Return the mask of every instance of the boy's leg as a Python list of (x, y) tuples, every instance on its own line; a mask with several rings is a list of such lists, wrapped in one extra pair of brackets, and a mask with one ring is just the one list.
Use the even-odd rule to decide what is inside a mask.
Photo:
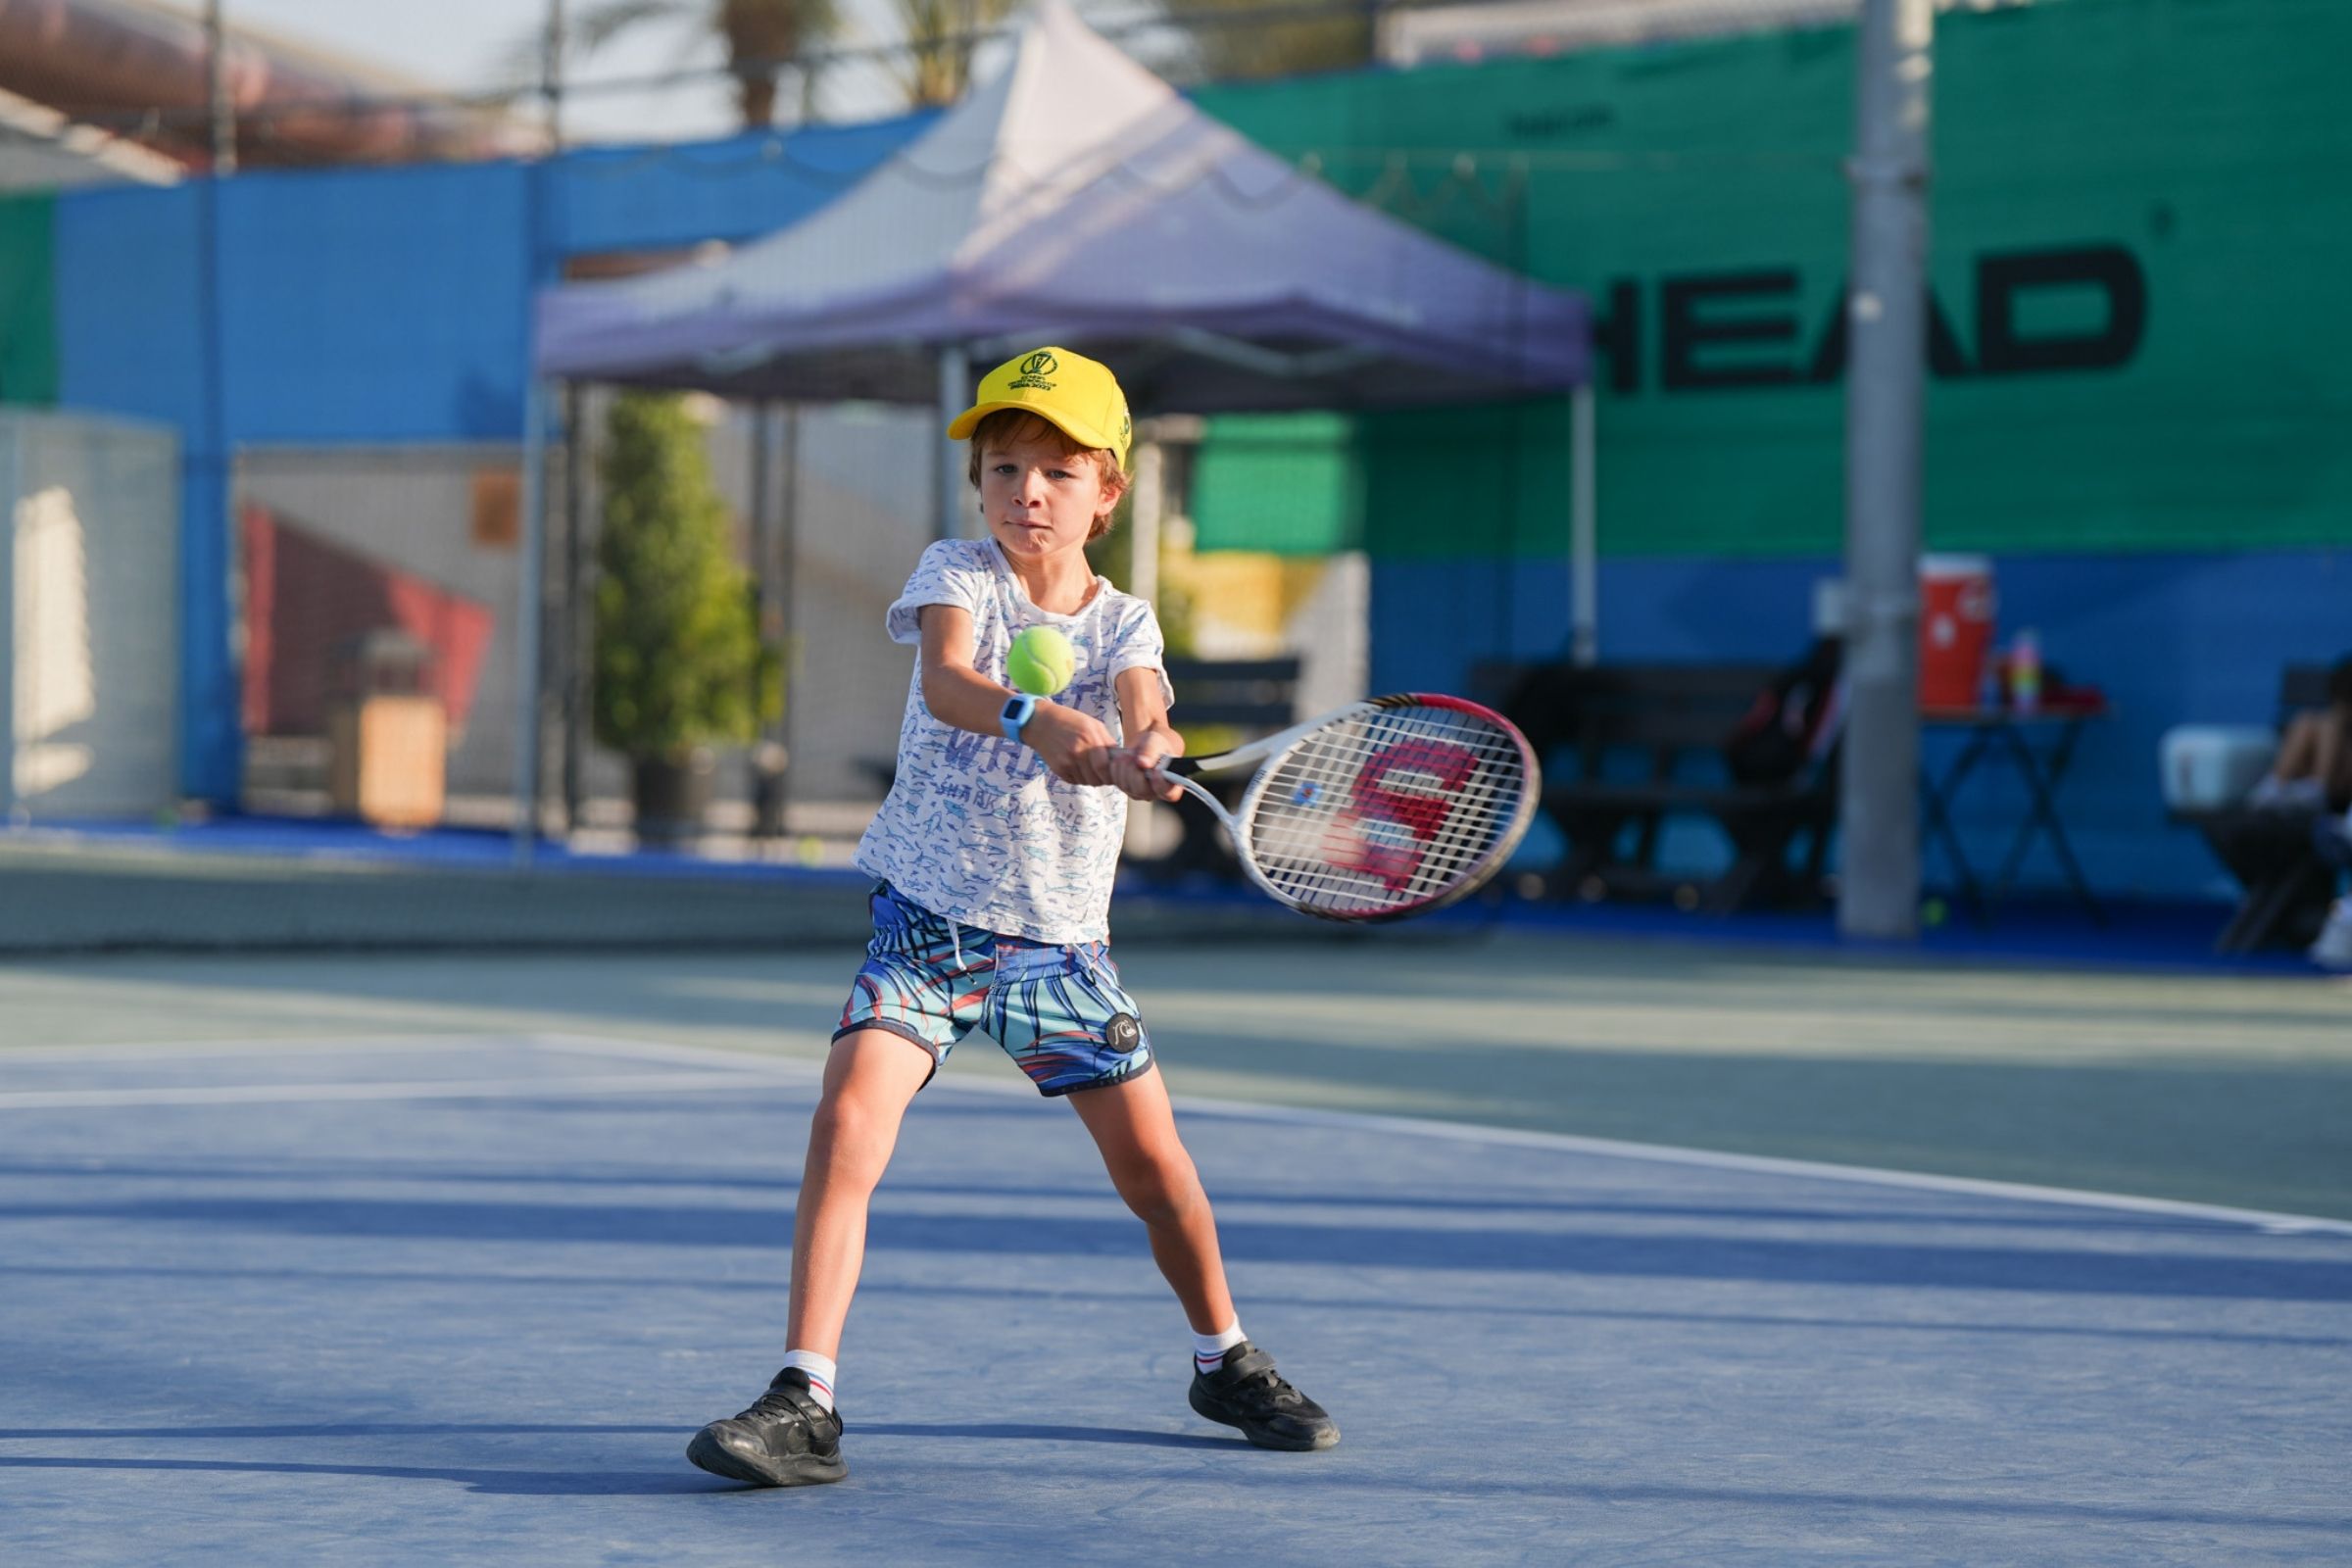
[[(1176, 1130), (1163, 1079), (1156, 1071), (1071, 1093), (1067, 1098), (1098, 1144), (1114, 1186), (1147, 1227), (1155, 1260), (1177, 1295), (1201, 1348), (1219, 1345), (1212, 1337), (1238, 1327), (1209, 1202)], [(1290, 1450), (1320, 1450), (1340, 1442), (1339, 1428), (1324, 1409), (1281, 1377), (1271, 1356), (1245, 1339), (1221, 1347), (1221, 1356), (1198, 1359), (1188, 1401), (1203, 1417), (1238, 1428), (1257, 1446)]]
[(840, 1444), (842, 1424), (829, 1391), (812, 1383), (812, 1365), (828, 1383), (842, 1329), (861, 1265), (868, 1202), (893, 1150), (906, 1106), (934, 1069), (930, 1052), (888, 1030), (860, 1029), (836, 1041), (828, 1060), (819, 1106), (812, 1120), (803, 1186), (797, 1207), (787, 1349), (822, 1357), (821, 1363), (793, 1356), (760, 1398), (736, 1416), (702, 1427), (686, 1448), (690, 1461), (712, 1474), (759, 1485), (795, 1486), (838, 1481), (847, 1474)]
[(796, 1216), (787, 1333), (787, 1347), (836, 1358), (845, 1320), (861, 1267), (870, 1198), (891, 1157), (906, 1108), (935, 1068), (926, 1050), (889, 1030), (865, 1029), (837, 1040), (828, 1058), (820, 1102), (811, 1124)]
[(1222, 1261), (1213, 1213), (1194, 1164), (1180, 1141), (1161, 1074), (1148, 1072), (1113, 1083), (1069, 1094), (1068, 1100), (1097, 1144), (1116, 1191), (1147, 1227), (1154, 1259), (1175, 1293), (1195, 1333), (1211, 1336), (1236, 1320)]

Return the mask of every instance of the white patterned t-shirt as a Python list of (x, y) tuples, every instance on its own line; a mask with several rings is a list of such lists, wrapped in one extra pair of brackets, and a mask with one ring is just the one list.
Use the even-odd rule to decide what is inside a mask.
[[(1128, 798), (1116, 788), (1069, 784), (1054, 777), (1029, 746), (950, 726), (932, 715), (924, 700), (918, 655), (903, 717), (895, 784), (857, 849), (856, 863), (929, 910), (982, 930), (1059, 945), (1106, 940), (1109, 897), (1126, 824)], [(1087, 605), (1071, 615), (1052, 613), (1036, 607), (993, 539), (956, 539), (929, 545), (885, 622), (895, 643), (920, 645), (919, 611), (925, 605), (953, 605), (970, 613), (974, 631), (973, 668), (1002, 683), (1012, 637), (1029, 625), (1050, 624), (1067, 636), (1074, 653), (1074, 678), (1053, 701), (1089, 712), (1124, 741), (1116, 695), (1116, 677), (1128, 668), (1163, 668), (1163, 639), (1151, 606), (1098, 578)], [(1173, 698), (1162, 672), (1162, 699)]]

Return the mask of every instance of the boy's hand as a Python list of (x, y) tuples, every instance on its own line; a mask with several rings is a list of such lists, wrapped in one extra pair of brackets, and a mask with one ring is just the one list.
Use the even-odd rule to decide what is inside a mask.
[(1111, 759), (1115, 749), (1108, 729), (1099, 720), (1079, 710), (1040, 701), (1022, 733), (1025, 741), (1044, 760), (1051, 773), (1068, 783), (1096, 786), (1114, 785)]
[(1134, 747), (1112, 752), (1109, 770), (1111, 782), (1132, 798), (1142, 801), (1175, 801), (1185, 792), (1176, 784), (1164, 781), (1152, 771), (1166, 759), (1183, 755), (1183, 741), (1169, 730), (1155, 728), (1143, 732)]

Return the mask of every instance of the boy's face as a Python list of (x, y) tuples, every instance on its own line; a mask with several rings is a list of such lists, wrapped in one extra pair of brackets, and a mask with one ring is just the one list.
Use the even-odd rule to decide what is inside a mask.
[(1097, 521), (1114, 510), (1119, 493), (1105, 484), (1101, 464), (1092, 453), (1071, 451), (1060, 439), (1046, 435), (1032, 440), (992, 440), (981, 451), (980, 499), (989, 529), (1010, 558), (1039, 561), (1083, 548)]

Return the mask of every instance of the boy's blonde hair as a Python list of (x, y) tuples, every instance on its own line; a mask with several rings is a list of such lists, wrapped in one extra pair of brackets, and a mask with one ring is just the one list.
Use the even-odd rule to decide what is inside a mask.
[[(1020, 409), (1001, 409), (984, 416), (973, 429), (968, 441), (967, 476), (976, 491), (980, 486), (983, 451), (992, 445), (1002, 448), (1017, 443), (1050, 438), (1059, 443), (1066, 454), (1074, 457), (1082, 454), (1095, 460), (1104, 490), (1115, 498), (1124, 496), (1129, 480), (1112, 450), (1085, 446), (1055, 424), (1038, 415)], [(1089, 543), (1109, 533), (1112, 515), (1107, 514), (1093, 523), (1088, 538)]]

